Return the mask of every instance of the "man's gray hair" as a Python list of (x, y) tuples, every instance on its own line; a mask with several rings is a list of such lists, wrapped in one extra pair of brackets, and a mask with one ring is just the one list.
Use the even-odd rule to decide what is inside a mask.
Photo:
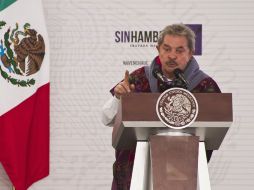
[(187, 26), (183, 24), (173, 24), (165, 27), (161, 32), (158, 39), (158, 46), (160, 46), (163, 42), (164, 38), (166, 35), (181, 36), (185, 36), (187, 40), (189, 50), (190, 49), (194, 54), (195, 48), (195, 33)]

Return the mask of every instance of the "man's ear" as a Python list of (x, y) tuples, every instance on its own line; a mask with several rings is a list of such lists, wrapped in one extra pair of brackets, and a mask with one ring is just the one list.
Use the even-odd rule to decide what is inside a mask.
[(195, 50), (191, 51), (190, 52), (190, 57), (192, 57), (194, 55), (195, 51)]

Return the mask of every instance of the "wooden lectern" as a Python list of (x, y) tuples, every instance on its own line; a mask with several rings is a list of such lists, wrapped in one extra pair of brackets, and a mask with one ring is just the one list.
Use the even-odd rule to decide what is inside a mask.
[(198, 115), (194, 123), (189, 127), (179, 130), (166, 127), (158, 118), (156, 112), (156, 103), (160, 93), (131, 93), (122, 96), (116, 117), (112, 137), (112, 144), (115, 149), (123, 149), (133, 147), (137, 142), (134, 165), (131, 184), (131, 190), (182, 190), (186, 189), (190, 190), (195, 189), (206, 190), (210, 190), (210, 184), (206, 158), (205, 150), (218, 150), (233, 120), (232, 105), (232, 94), (228, 93), (194, 93), (198, 103), (199, 109)]

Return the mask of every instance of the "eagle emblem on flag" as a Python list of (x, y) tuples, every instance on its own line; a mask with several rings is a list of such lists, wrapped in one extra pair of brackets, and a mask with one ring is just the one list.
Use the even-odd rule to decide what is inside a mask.
[(31, 29), (31, 25), (29, 23), (25, 23), (21, 28), (17, 22), (14, 28), (6, 27), (6, 21), (0, 21), (0, 30), (4, 30), (3, 34), (0, 38), (0, 74), (5, 80), (13, 85), (16, 85), (20, 87), (27, 87), (31, 86), (35, 84), (35, 79), (31, 76), (36, 73), (40, 70), (45, 54), (45, 44), (42, 35), (38, 33), (35, 29)]

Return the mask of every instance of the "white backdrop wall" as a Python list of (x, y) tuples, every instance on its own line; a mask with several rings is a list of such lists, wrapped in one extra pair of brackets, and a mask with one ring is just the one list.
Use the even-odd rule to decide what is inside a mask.
[[(111, 145), (111, 134), (112, 128), (104, 127), (100, 120), (100, 112), (103, 104), (110, 96), (109, 89), (123, 78), (125, 69), (132, 71), (141, 65), (124, 65), (122, 61), (131, 60), (138, 60), (150, 62), (157, 54), (155, 48), (147, 47), (130, 47), (130, 44), (115, 44), (114, 32), (118, 30), (152, 30), (159, 31), (165, 26), (172, 23), (203, 24), (203, 55), (196, 57), (202, 69), (210, 75), (217, 81), (223, 92), (233, 93), (234, 122), (225, 139), (219, 151), (215, 151), (209, 166), (212, 190), (253, 190), (254, 182), (254, 129), (253, 125), (254, 119), (254, 74), (254, 27), (253, 23), (254, 17), (254, 1), (248, 0), (180, 0), (176, 1), (164, 0), (72, 0), (42, 0), (44, 7), (46, 21), (50, 41), (51, 63), (51, 171), (50, 176), (33, 185), (30, 190), (110, 190), (112, 178), (112, 164), (114, 160), (114, 151)], [(8, 178), (2, 168), (0, 168), (0, 190), (8, 190), (11, 185)]]

